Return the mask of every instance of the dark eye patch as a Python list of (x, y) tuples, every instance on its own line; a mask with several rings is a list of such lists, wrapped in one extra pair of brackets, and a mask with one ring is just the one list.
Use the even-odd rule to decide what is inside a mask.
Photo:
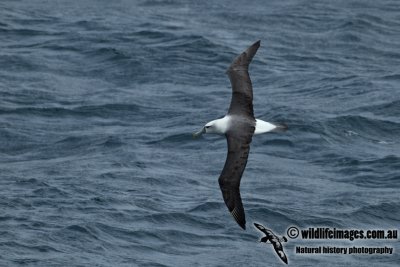
[(205, 128), (210, 128), (212, 126), (205, 126)]

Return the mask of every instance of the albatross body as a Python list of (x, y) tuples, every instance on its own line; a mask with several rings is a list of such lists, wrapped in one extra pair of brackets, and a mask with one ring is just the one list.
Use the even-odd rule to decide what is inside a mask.
[(235, 59), (229, 67), (227, 71), (232, 87), (232, 94), (230, 106), (227, 115), (222, 118), (208, 122), (199, 132), (194, 133), (194, 137), (198, 136), (205, 133), (211, 133), (225, 135), (228, 145), (228, 150), (226, 162), (219, 178), (219, 184), (222, 192), (223, 198), (230, 212), (238, 224), (244, 229), (246, 223), (244, 210), (239, 190), (241, 178), (247, 162), (251, 142), (254, 134), (260, 134), (273, 131), (285, 130), (287, 126), (269, 123), (259, 119), (255, 119), (253, 111), (253, 94), (252, 85), (248, 71), (249, 64), (256, 53), (260, 45), (260, 41), (257, 41)]

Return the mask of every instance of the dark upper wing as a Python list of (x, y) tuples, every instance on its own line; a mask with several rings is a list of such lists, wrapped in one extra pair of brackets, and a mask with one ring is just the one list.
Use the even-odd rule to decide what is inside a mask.
[(250, 117), (254, 118), (253, 107), (252, 103), (253, 99), (252, 85), (248, 71), (249, 64), (256, 53), (260, 45), (260, 41), (257, 41), (252, 45), (245, 51), (233, 60), (227, 71), (228, 76), (229, 76), (232, 88), (232, 94), (231, 103), (229, 109), (228, 114), (245, 114)]
[(254, 133), (254, 126), (240, 124), (236, 126), (240, 128), (240, 133), (227, 133), (226, 135), (228, 146), (228, 152), (225, 164), (219, 179), (219, 183), (225, 203), (238, 224), (245, 230), (245, 215), (241, 199), (239, 187), (240, 187), (240, 181), (246, 165), (253, 133)]
[(268, 234), (267, 230), (263, 225), (256, 223), (254, 223), (255, 227), (261, 231), (266, 234)]
[(274, 248), (277, 254), (284, 263), (288, 264), (288, 260), (286, 255), (283, 250), (283, 248), (280, 242), (278, 241), (273, 243)]
[(264, 233), (268, 239), (269, 240), (273, 238), (276, 238), (278, 241), (279, 239), (270, 229), (266, 228), (262, 225), (257, 223), (254, 223), (255, 227)]

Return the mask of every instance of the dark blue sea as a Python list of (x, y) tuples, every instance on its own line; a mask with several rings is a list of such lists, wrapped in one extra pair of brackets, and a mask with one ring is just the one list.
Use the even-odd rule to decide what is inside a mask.
[[(0, 266), (286, 266), (277, 256), (271, 244), (258, 243), (262, 233), (253, 228), (253, 222), (261, 223), (279, 236), (287, 236), (287, 229), (292, 226), (302, 229), (322, 227), (333, 229), (400, 229), (400, 2), (396, 0), (280, 1), (188, 1), (178, 0), (98, 1), (2, 0), (0, 4)], [(225, 205), (218, 184), (218, 177), (224, 165), (227, 147), (225, 137), (209, 135), (194, 140), (191, 135), (209, 121), (224, 116), (230, 103), (231, 87), (225, 72), (232, 59), (258, 39), (262, 44), (249, 68), (254, 90), (254, 111), (257, 118), (272, 122), (284, 122), (290, 127), (287, 132), (254, 136), (247, 166), (242, 179), (241, 192), (247, 219), (246, 232), (237, 225)], [(282, 243), (290, 266), (400, 266), (400, 239), (306, 240), (299, 237)], [(314, 247), (318, 245), (336, 247), (394, 248), (393, 254), (303, 254), (296, 252), (296, 247)]]

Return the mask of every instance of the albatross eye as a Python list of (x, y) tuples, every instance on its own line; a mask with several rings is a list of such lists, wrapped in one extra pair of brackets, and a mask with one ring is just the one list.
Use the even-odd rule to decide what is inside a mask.
[(206, 129), (207, 127), (207, 129), (211, 127), (212, 126), (205, 126)]

